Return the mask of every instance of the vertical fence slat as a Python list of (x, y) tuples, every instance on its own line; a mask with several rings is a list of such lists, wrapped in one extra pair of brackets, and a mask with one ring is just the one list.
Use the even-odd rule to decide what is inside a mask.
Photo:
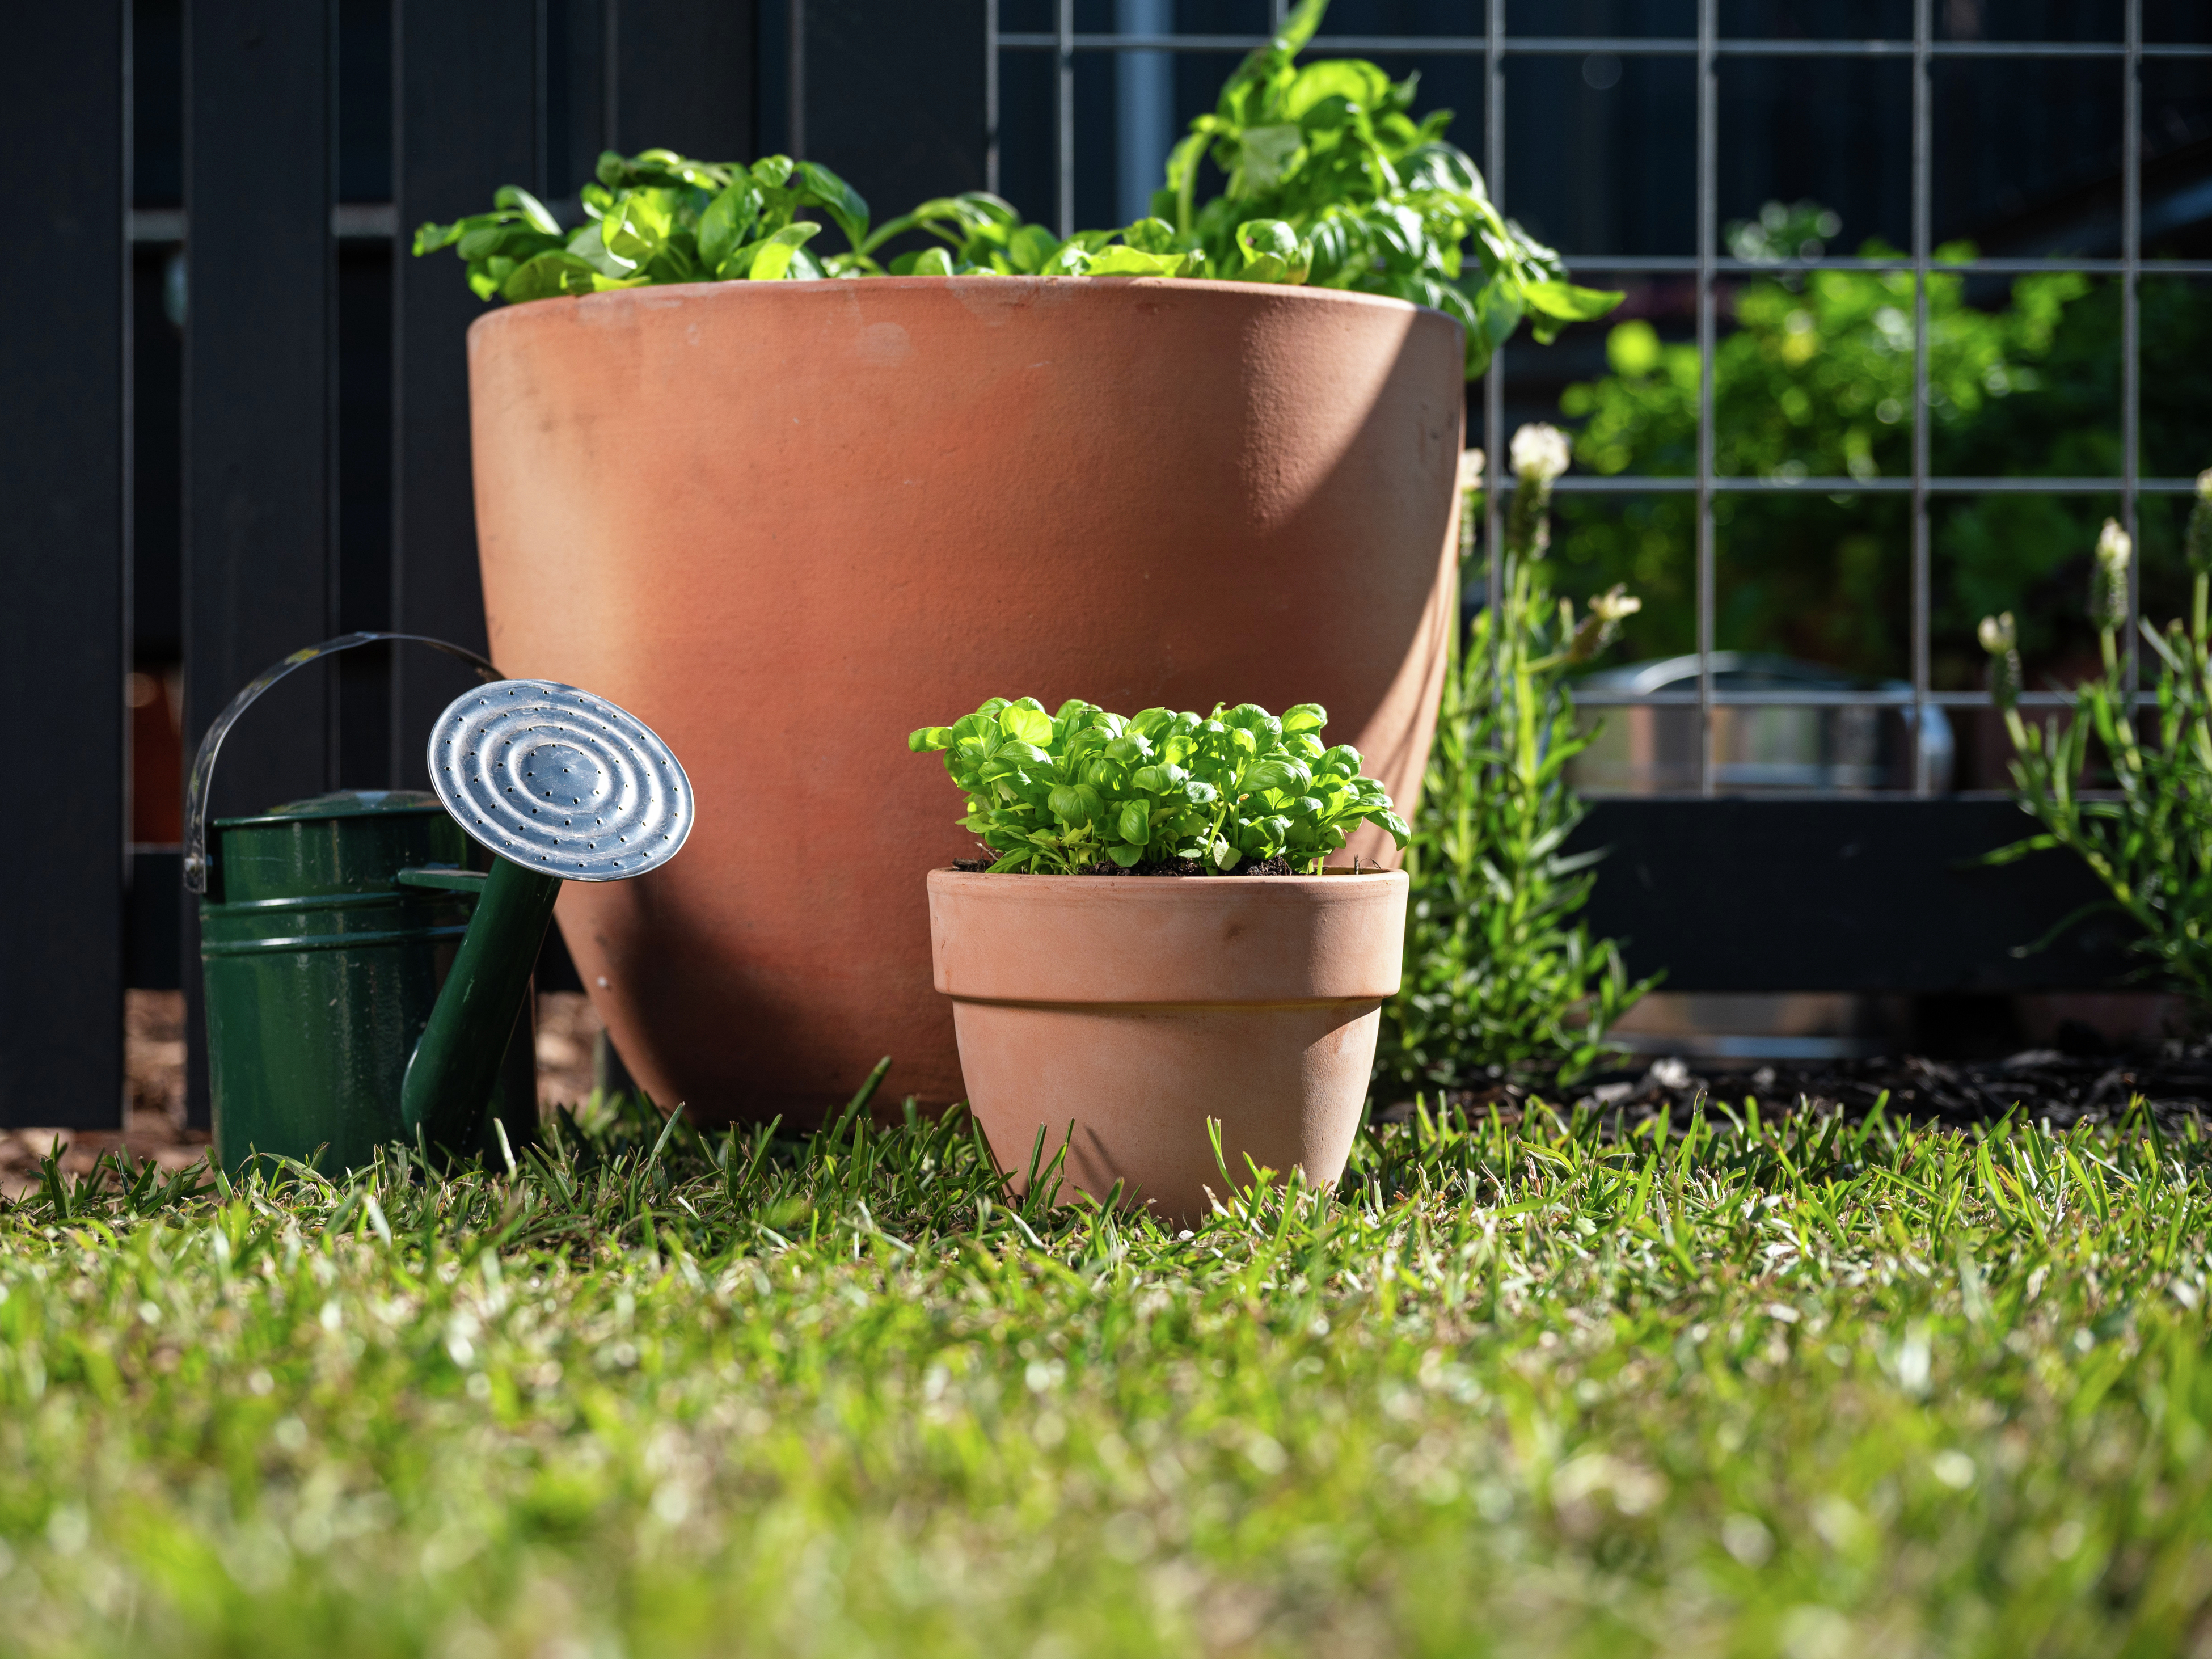
[[(458, 259), (448, 251), (417, 260), (410, 252), (415, 226), (485, 210), (497, 186), (512, 182), (541, 191), (539, 52), (531, 47), (540, 22), (538, 0), (394, 0), (394, 170), (398, 229), (393, 286), (393, 626), (484, 650), (485, 629), (477, 557), (470, 452), (465, 330), (486, 308), (467, 287)], [(424, 741), (436, 714), (470, 683), (462, 666), (420, 648), (399, 647), (392, 665), (392, 781), (395, 787), (427, 787)]]
[[(785, 136), (757, 134), (757, 0), (605, 0), (611, 14), (619, 14), (611, 71), (617, 112), (610, 142), (628, 154), (649, 146), (665, 146), (684, 154), (714, 160), (750, 157), (757, 142), (763, 149), (781, 149)], [(768, 72), (782, 74), (781, 64)]]
[(1714, 657), (1717, 645), (1717, 532), (1713, 486), (1716, 471), (1716, 397), (1717, 211), (1717, 0), (1698, 0), (1697, 221), (1697, 339), (1698, 360), (1696, 571), (1699, 794), (1711, 798), (1717, 793)]
[(2122, 283), (2122, 459), (2121, 522), (2132, 541), (2129, 573), (2128, 626), (2125, 631), (2126, 674), (2131, 703), (2141, 690), (2142, 541), (2139, 515), (2141, 468), (2140, 320), (2142, 252), (2142, 0), (2125, 0), (2124, 20), (2126, 55), (2123, 68)]
[(1076, 230), (1075, 191), (1076, 164), (1075, 71), (1073, 43), (1074, 30), (1074, 0), (1058, 0), (1055, 21), (1058, 43), (1055, 52), (1055, 146), (1057, 180), (1055, 192), (1058, 233), (1063, 239), (1073, 235)]
[(1931, 48), (1933, 37), (1931, 0), (1915, 0), (1912, 98), (1911, 173), (1914, 301), (1912, 380), (1911, 595), (1911, 668), (1913, 700), (1910, 731), (1913, 744), (1912, 788), (1916, 796), (1933, 793), (1927, 723), (1929, 717), (1932, 561), (1929, 493), (1934, 410), (1929, 397), (1929, 277), (1932, 253), (1933, 94)]
[(878, 0), (806, 0), (805, 31), (807, 41), (806, 135), (808, 157), (841, 173), (867, 197), (877, 222), (886, 220), (930, 198), (988, 185), (991, 124), (989, 78), (984, 53), (988, 21), (984, 0), (935, 0), (928, 6), (886, 7)]
[[(1486, 572), (1486, 602), (1493, 620), (1502, 615), (1504, 599), (1501, 532), (1504, 509), (1501, 490), (1507, 477), (1504, 412), (1504, 349), (1494, 350), (1483, 380), (1483, 447), (1486, 453), (1482, 553)], [(1505, 0), (1486, 0), (1486, 12), (1484, 173), (1492, 201), (1505, 202), (1505, 57), (1503, 50), (1506, 21)]]
[(122, 911), (125, 835), (126, 299), (125, 9), (118, 0), (103, 3), (27, 8), (12, 17), (8, 52), (0, 56), (0, 152), (18, 158), (16, 230), (39, 257), (8, 261), (0, 284), (9, 325), (0, 332), (0, 491), (11, 522), (0, 561), (8, 597), (0, 605), (0, 705), (11, 712), (8, 755), (12, 796), (31, 851), (0, 892), (0, 1126), (113, 1127), (122, 1106)]
[[(335, 632), (335, 272), (331, 242), (334, 7), (331, 0), (191, 0), (186, 16), (185, 189), (189, 285), (185, 331), (184, 558), (186, 754), (236, 689), (272, 660)], [(216, 812), (254, 811), (331, 786), (332, 697), (326, 670), (299, 674), (264, 701), (227, 744), (212, 799)], [(197, 923), (189, 907), (184, 931), (190, 1031), (200, 1032)], [(205, 1121), (205, 1057), (194, 1042), (189, 1096), (193, 1116)]]

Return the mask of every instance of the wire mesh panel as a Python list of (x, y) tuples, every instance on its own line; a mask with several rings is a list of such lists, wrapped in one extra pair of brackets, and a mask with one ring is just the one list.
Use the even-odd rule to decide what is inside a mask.
[[(1948, 504), (2054, 499), (2107, 507), (2142, 549), (2144, 501), (2189, 495), (2194, 469), (2144, 470), (2142, 284), (2212, 276), (2212, 261), (2145, 256), (2145, 76), (2174, 78), (2160, 95), (2170, 125), (2205, 94), (2212, 45), (2186, 15), (2145, 0), (2112, 0), (2108, 9), (1943, 0), (1855, 0), (1824, 6), (1771, 0), (1474, 1), (1433, 6), (1340, 2), (1308, 52), (1479, 71), (1480, 157), (1494, 200), (1522, 220), (1553, 205), (1521, 185), (1528, 147), (1513, 100), (1626, 86), (1645, 100), (1646, 119), (1582, 156), (1575, 195), (1603, 196), (1592, 175), (1619, 173), (1640, 212), (1609, 216), (1638, 245), (1569, 252), (1576, 280), (1613, 285), (1625, 278), (1689, 283), (1695, 357), (1694, 444), (1680, 469), (1663, 474), (1571, 472), (1556, 485), (1566, 513), (1610, 500), (1684, 503), (1691, 517), (1687, 669), (1664, 686), (1585, 685), (1584, 704), (1695, 709), (1694, 789), (1709, 797), (1731, 787), (1714, 747), (1725, 709), (1798, 707), (1890, 710), (1914, 736), (1904, 782), (1918, 796), (1940, 792), (1942, 709), (1987, 708), (1987, 692), (1936, 682), (1935, 526)], [(1085, 147), (1110, 148), (1124, 170), (1155, 149), (1122, 129), (1147, 106), (1121, 87), (1109, 104), (1092, 69), (1126, 64), (1120, 80), (1158, 80), (1162, 60), (1176, 61), (1178, 87), (1212, 85), (1285, 15), (1280, 0), (996, 0), (991, 15), (995, 185), (1060, 229), (1126, 220), (1138, 198), (1124, 187), (1109, 218)], [(1882, 420), (1910, 431), (1902, 466), (1840, 476), (1787, 462), (1753, 473), (1724, 464), (1717, 372), (1732, 295), (1749, 277), (1802, 281), (1825, 271), (1895, 275), (1905, 287), (1896, 318), (1906, 396)], [(2111, 465), (2075, 473), (1958, 474), (1940, 470), (1934, 429), (1948, 384), (1930, 364), (1945, 336), (1930, 309), (1998, 279), (2063, 275), (2117, 292)], [(1723, 522), (1790, 497), (1877, 506), (1896, 531), (1905, 574), (1896, 670), (1859, 684), (1744, 684), (1723, 635)], [(1846, 190), (1887, 176), (1905, 210), (1880, 229), (1900, 246), (1848, 256), (1795, 247), (1737, 249), (1723, 239), (1723, 192), (1746, 170), (1741, 147), (1723, 147), (1723, 92), (1731, 107), (1767, 106), (1767, 129)], [(2085, 257), (2081, 235), (2059, 224), (2046, 240), (2063, 252), (1960, 256), (1936, 185), (1939, 137), (1962, 155), (1944, 176), (2085, 155), (2117, 161), (2117, 186), (2065, 210), (2118, 214), (2117, 257)], [(1492, 358), (1470, 422), (1489, 458), (1485, 544), (1497, 544), (1514, 369), (1532, 354), (1517, 346)], [(2202, 216), (2212, 168), (2201, 166), (2160, 202)], [(2033, 708), (2063, 705), (2063, 692), (2038, 689), (2022, 699)], [(2142, 610), (2141, 551), (2130, 576), (2135, 617)], [(2185, 131), (2175, 152), (2186, 163), (2203, 137)], [(2130, 625), (2128, 673), (2140, 683), (2139, 650)], [(1034, 198), (1049, 171), (1049, 210)], [(1021, 149), (1049, 140), (1049, 161)]]

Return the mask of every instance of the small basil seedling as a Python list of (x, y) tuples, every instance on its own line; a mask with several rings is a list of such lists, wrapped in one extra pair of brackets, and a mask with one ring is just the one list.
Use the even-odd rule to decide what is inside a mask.
[(1297, 704), (1279, 717), (1253, 704), (1215, 708), (1210, 716), (1152, 708), (1128, 719), (1074, 699), (1050, 715), (1035, 698), (993, 699), (951, 726), (916, 729), (908, 739), (910, 752), (943, 752), (947, 773), (969, 799), (964, 825), (996, 854), (991, 871), (1079, 874), (1106, 861), (1120, 866), (1188, 860), (1224, 874), (1248, 862), (1284, 858), (1300, 873), (1315, 873), (1363, 821), (1382, 826), (1402, 848), (1410, 833), (1379, 782), (1361, 775), (1361, 756), (1349, 745), (1324, 746), (1318, 735), (1328, 718), (1320, 704)]

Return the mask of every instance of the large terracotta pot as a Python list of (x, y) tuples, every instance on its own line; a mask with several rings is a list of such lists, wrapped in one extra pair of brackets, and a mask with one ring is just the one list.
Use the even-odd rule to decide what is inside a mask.
[(682, 859), (635, 883), (569, 885), (557, 913), (571, 952), (626, 1061), (652, 1094), (707, 1117), (815, 1121), (891, 1054), (884, 1097), (943, 1103), (963, 1097), (950, 1012), (932, 987), (923, 872), (975, 851), (939, 761), (906, 751), (910, 728), (949, 721), (994, 695), (1087, 699), (1112, 709), (1320, 701), (1331, 713), (1327, 740), (1352, 743), (1409, 812), (1431, 734), (1446, 647), (1462, 392), (1460, 330), (1443, 315), (1387, 299), (1298, 289), (1152, 279), (890, 278), (661, 287), (524, 304), (486, 314), (469, 332), (478, 538), (493, 657), (507, 673), (574, 682), (629, 708), (669, 741), (697, 788), (697, 826)]
[(927, 877), (936, 988), (951, 999), (969, 1099), (1000, 1164), (1025, 1186), (1032, 1164), (1044, 1170), (1065, 1144), (1061, 1195), (1121, 1196), (1170, 1222), (1193, 1222), (1258, 1167), (1328, 1187), (1341, 1175), (1363, 1113), (1379, 1030), (1380, 1004), (1400, 988), (1408, 879), (1402, 872), (1295, 877), (1126, 878), (936, 872)]

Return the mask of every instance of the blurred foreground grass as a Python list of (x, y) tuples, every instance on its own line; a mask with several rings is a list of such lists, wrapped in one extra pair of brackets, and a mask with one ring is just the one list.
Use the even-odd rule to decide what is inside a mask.
[(500, 1655), (1314, 1653), (2151, 1654), (2212, 1643), (2212, 1365), (2207, 1365), (2208, 1149), (2196, 1125), (1921, 1129), (1874, 1117), (1654, 1120), (1616, 1139), (1591, 1120), (1414, 1123), (1364, 1137), (1340, 1194), (1270, 1188), (1190, 1236), (1082, 1208), (1011, 1203), (965, 1121), (717, 1141), (620, 1118), (556, 1133), (518, 1169), (431, 1182), (398, 1162), (348, 1186), (303, 1176), (215, 1189), (202, 1173), (109, 1169), (0, 1211), (0, 1647), (15, 1653)]

